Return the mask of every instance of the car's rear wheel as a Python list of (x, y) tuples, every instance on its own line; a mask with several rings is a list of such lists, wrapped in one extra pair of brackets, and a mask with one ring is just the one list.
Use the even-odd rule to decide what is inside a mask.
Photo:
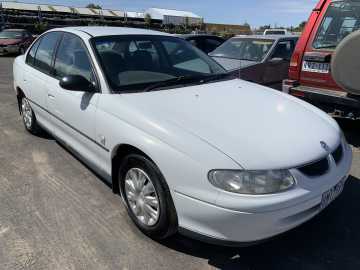
[(21, 102), (21, 113), (24, 125), (26, 130), (31, 133), (34, 134), (38, 134), (41, 132), (41, 128), (38, 124), (36, 118), (29, 101), (26, 97), (22, 97)]
[(161, 173), (155, 164), (147, 158), (141, 155), (135, 154), (131, 154), (124, 159), (119, 174), (119, 186), (123, 200), (127, 208), (129, 215), (138, 228), (144, 233), (150, 237), (156, 239), (162, 239), (167, 237), (176, 232), (177, 228), (177, 220), (176, 211), (167, 185)]

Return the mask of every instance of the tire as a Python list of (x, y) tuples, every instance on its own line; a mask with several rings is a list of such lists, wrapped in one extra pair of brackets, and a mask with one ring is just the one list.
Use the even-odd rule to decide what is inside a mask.
[(36, 117), (31, 107), (30, 103), (26, 97), (22, 97), (21, 100), (21, 107), (20, 105), (21, 110), (21, 114), (23, 121), (25, 129), (29, 132), (34, 135), (36, 135), (40, 134), (42, 130), (40, 126), (39, 126), (37, 122)]
[[(127, 156), (121, 164), (118, 177), (118, 181), (121, 195), (130, 217), (135, 224), (143, 233), (152, 238), (158, 240), (166, 238), (170, 236), (176, 232), (178, 227), (176, 211), (172, 200), (170, 192), (165, 180), (157, 166), (147, 158), (141, 155), (136, 154), (132, 154)], [(145, 180), (138, 183), (143, 182), (143, 189), (133, 186), (128, 183), (135, 183), (131, 178), (136, 178)], [(154, 198), (157, 199), (158, 211), (154, 202)], [(150, 193), (152, 190), (151, 183), (155, 191)], [(148, 211), (150, 206), (154, 211)], [(128, 195), (132, 192), (134, 196)], [(144, 193), (142, 196), (140, 190)], [(143, 195), (144, 200), (141, 199)]]

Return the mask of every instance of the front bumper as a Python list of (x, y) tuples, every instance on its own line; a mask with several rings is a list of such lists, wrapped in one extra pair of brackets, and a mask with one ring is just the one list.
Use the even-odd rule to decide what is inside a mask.
[(293, 172), (298, 183), (297, 187), (293, 190), (279, 194), (258, 196), (244, 196), (236, 194), (232, 194), (224, 192), (222, 198), (217, 200), (216, 205), (204, 202), (175, 191), (173, 195), (174, 202), (177, 209), (180, 231), (181, 232), (203, 241), (223, 245), (227, 245), (245, 246), (260, 242), (285, 232), (298, 226), (312, 218), (321, 211), (322, 194), (330, 189), (342, 180), (346, 179), (350, 170), (352, 161), (352, 152), (350, 146), (347, 145), (343, 159), (338, 165), (334, 165), (326, 175), (313, 179), (304, 176), (299, 172)]

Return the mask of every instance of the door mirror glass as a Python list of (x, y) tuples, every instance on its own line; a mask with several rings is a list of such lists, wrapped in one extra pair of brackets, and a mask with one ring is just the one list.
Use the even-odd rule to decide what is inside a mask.
[(89, 92), (94, 92), (96, 89), (94, 85), (84, 77), (80, 75), (69, 75), (62, 77), (59, 83), (60, 87), (64, 89), (72, 91)]

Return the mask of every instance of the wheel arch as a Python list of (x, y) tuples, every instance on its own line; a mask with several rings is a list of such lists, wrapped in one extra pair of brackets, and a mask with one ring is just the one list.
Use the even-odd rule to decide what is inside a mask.
[(18, 104), (18, 108), (20, 115), (21, 113), (21, 101), (23, 97), (26, 97), (23, 91), (20, 87), (16, 87), (16, 95)]
[(168, 195), (167, 199), (170, 206), (174, 211), (170, 211), (170, 215), (169, 217), (175, 225), (169, 228), (167, 232), (165, 237), (174, 234), (178, 229), (178, 216), (177, 212), (168, 183), (162, 172), (160, 168), (156, 163), (150, 156), (140, 149), (130, 144), (121, 144), (116, 146), (112, 152), (111, 167), (112, 188), (114, 193), (122, 195), (119, 189), (119, 182), (118, 175), (121, 168), (121, 164), (125, 157), (131, 154), (137, 154), (142, 156), (148, 159), (156, 166), (164, 181), (162, 181), (167, 191)]
[(124, 160), (124, 158), (130, 154), (138, 154), (143, 156), (147, 158), (151, 161), (157, 166), (157, 165), (151, 157), (143, 151), (137, 147), (134, 146), (130, 144), (120, 144), (115, 147), (112, 152), (111, 161), (111, 170), (112, 186), (113, 192), (118, 194), (120, 193), (118, 179), (118, 175), (122, 161)]

